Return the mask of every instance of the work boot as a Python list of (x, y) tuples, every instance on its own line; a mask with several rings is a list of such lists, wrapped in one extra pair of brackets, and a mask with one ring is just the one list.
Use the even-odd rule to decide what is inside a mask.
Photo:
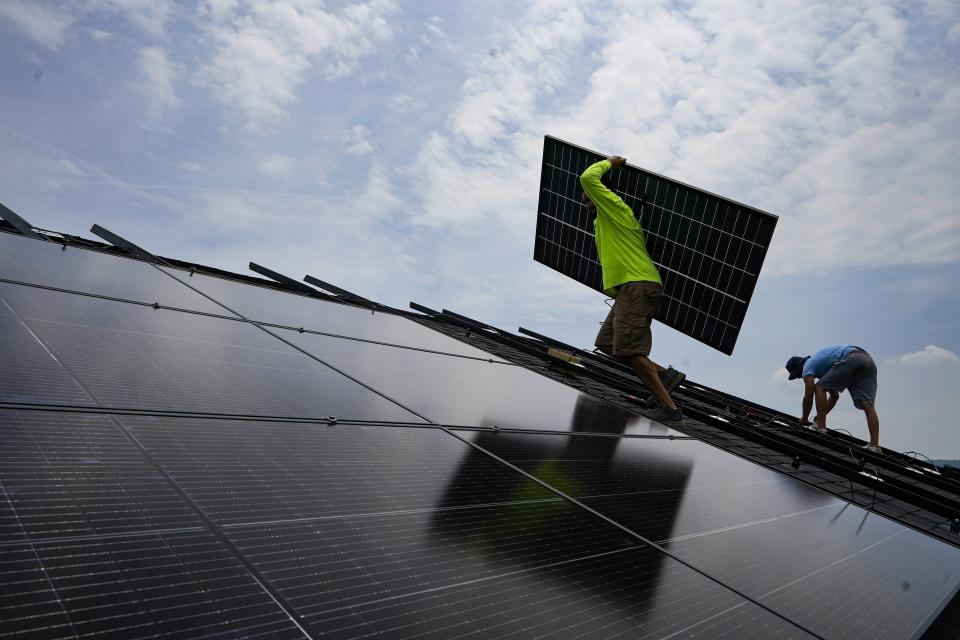
[(682, 410), (679, 408), (672, 410), (665, 407), (659, 407), (649, 415), (650, 419), (659, 422), (667, 424), (677, 424), (682, 423), (684, 418)]
[(674, 389), (684, 381), (686, 377), (684, 373), (678, 371), (671, 366), (667, 369), (663, 371), (658, 371), (658, 376), (663, 385), (668, 393), (672, 393)]

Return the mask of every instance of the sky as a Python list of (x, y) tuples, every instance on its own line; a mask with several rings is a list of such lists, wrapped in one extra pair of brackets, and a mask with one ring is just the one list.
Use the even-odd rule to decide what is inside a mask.
[[(786, 381), (785, 360), (838, 342), (862, 345), (878, 362), (881, 445), (938, 458), (960, 458), (960, 180), (960, 2), (953, 0), (820, 2), (816, 0), (667, 2), (561, 1), (508, 2), (260, 0), (0, 0), (0, 200), (38, 227), (90, 237), (91, 224), (99, 224), (158, 254), (244, 273), (250, 260), (297, 278), (307, 273), (383, 303), (405, 308), (410, 301), (458, 312), (511, 331), (521, 326), (588, 348), (608, 308), (602, 296), (532, 260), (543, 136), (549, 134), (778, 215), (778, 226), (733, 357), (724, 355), (660, 324), (654, 327), (653, 360), (681, 368), (692, 379), (799, 416), (802, 384)], [(845, 394), (827, 423), (864, 438), (866, 423)]]

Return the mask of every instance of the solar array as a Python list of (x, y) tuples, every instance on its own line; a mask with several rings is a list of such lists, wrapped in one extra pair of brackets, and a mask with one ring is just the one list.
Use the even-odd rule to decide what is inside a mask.
[(0, 635), (16, 638), (124, 637), (369, 638), (906, 638), (921, 634), (960, 587), (960, 549), (672, 430), (629, 410), (493, 356), (402, 315), (332, 302), (235, 276), (228, 278), (0, 232), (0, 546)]
[[(625, 165), (608, 173), (611, 188), (634, 212), (644, 231), (647, 249), (663, 280), (664, 294), (655, 318), (659, 321), (728, 355), (732, 353), (776, 225), (778, 217), (631, 165)], [(593, 220), (581, 199), (582, 189), (578, 178), (588, 166), (607, 157), (546, 135), (544, 145), (534, 256), (535, 260), (603, 293), (601, 269), (594, 240)]]

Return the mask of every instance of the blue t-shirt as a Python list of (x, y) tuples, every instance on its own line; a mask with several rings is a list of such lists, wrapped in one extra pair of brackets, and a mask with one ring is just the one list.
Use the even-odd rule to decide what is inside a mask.
[(822, 378), (830, 369), (833, 365), (855, 349), (860, 349), (861, 347), (854, 345), (833, 345), (824, 348), (812, 355), (805, 363), (802, 372), (802, 378), (812, 374), (816, 379)]

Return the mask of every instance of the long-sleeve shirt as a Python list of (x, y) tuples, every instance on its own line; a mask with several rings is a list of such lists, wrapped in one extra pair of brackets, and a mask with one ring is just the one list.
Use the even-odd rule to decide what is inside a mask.
[(611, 297), (615, 297), (619, 286), (627, 282), (642, 281), (662, 283), (660, 276), (647, 251), (644, 234), (640, 224), (629, 207), (622, 199), (601, 183), (601, 176), (613, 167), (609, 160), (603, 160), (588, 167), (579, 178), (584, 191), (596, 207), (597, 215), (594, 221), (595, 239), (602, 270), (604, 292)]

